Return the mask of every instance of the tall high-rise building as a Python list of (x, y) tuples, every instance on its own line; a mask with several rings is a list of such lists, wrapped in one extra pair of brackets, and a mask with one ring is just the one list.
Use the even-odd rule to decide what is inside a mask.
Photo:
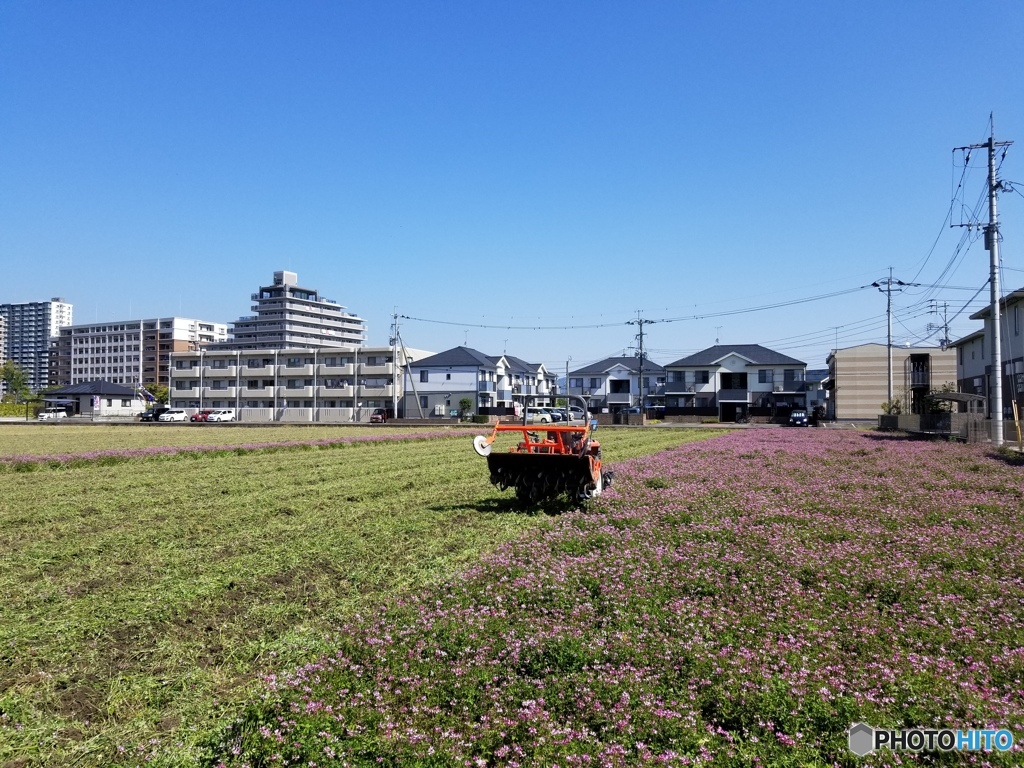
[(276, 271), (272, 285), (260, 287), (259, 291), (251, 295), (256, 315), (242, 317), (232, 323), (231, 339), (218, 349), (276, 349), (362, 346), (366, 338), (366, 324), (364, 320), (345, 311), (344, 307), (332, 300), (324, 298), (315, 290), (298, 286), (297, 273), (285, 271)]
[(49, 376), (49, 361), (50, 339), (58, 333), (60, 328), (71, 324), (73, 307), (62, 298), (56, 297), (48, 301), (0, 304), (0, 317), (4, 322), (5, 330), (2, 351), (4, 360), (13, 360), (28, 376), (28, 385), (31, 390), (37, 391), (53, 384)]
[(51, 346), (51, 380), (63, 386), (98, 380), (131, 386), (138, 383), (168, 385), (170, 353), (192, 351), (227, 339), (227, 324), (178, 317), (109, 321), (63, 327)]

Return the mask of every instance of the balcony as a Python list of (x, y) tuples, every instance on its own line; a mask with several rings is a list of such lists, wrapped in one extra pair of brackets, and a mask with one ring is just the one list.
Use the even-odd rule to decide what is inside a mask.
[(609, 404), (631, 404), (633, 399), (632, 393), (628, 392), (607, 393), (606, 399)]
[(290, 401), (299, 398), (313, 398), (314, 387), (310, 386), (292, 388), (285, 386), (277, 386), (278, 397), (287, 399)]
[(285, 361), (280, 361), (280, 376), (284, 378), (297, 377), (312, 377), (314, 365), (310, 364), (306, 364), (295, 366), (288, 366)]
[(376, 365), (372, 366), (370, 365), (360, 364), (360, 374), (370, 376), (385, 376), (390, 377), (392, 374), (392, 364)]
[(512, 389), (498, 389), (496, 395), (496, 399), (500, 401), (507, 401), (511, 400), (512, 396)]
[(496, 383), (488, 381), (478, 381), (478, 392), (496, 392)]
[(256, 387), (252, 388), (248, 387), (244, 387), (240, 390), (242, 397), (249, 398), (256, 398), (273, 397), (274, 389), (271, 385), (264, 387)]
[[(234, 365), (223, 367), (216, 367), (207, 365), (203, 367), (202, 372), (204, 378), (234, 378), (236, 375), (236, 368)], [(249, 371), (250, 375), (253, 372)]]
[(274, 374), (274, 366), (270, 365), (258, 365), (254, 367), (243, 365), (240, 372), (243, 377), (272, 377)]
[(697, 390), (698, 386), (693, 383), (681, 382), (668, 382), (664, 387), (664, 394), (676, 395), (681, 394), (692, 394)]
[(930, 385), (930, 373), (927, 371), (912, 371), (910, 374), (910, 383), (912, 387), (922, 387)]
[(319, 374), (322, 376), (354, 376), (354, 367), (351, 363), (343, 365), (337, 365), (319, 364)]
[(749, 391), (746, 389), (720, 389), (717, 394), (717, 399), (719, 403), (724, 402), (736, 402), (749, 403)]
[(233, 399), (238, 391), (235, 387), (217, 388), (206, 386), (203, 389), (203, 399), (222, 399), (229, 398)]
[(358, 394), (361, 399), (369, 398), (390, 397), (392, 393), (390, 386), (378, 387), (366, 387), (360, 386), (358, 390)]

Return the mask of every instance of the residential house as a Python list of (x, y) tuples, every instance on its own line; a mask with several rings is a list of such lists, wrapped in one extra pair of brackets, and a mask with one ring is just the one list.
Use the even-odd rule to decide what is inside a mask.
[(556, 377), (541, 364), (532, 364), (510, 355), (490, 356), (466, 346), (461, 346), (424, 358), (410, 361), (407, 370), (402, 410), (407, 418), (450, 417), (458, 415), (461, 399), (472, 401), (472, 411), (480, 415), (499, 416), (518, 414), (521, 407), (528, 405), (553, 405), (557, 393)]
[[(829, 370), (827, 385), (829, 392), (827, 417), (834, 420), (876, 420), (888, 398), (889, 386), (889, 348), (886, 344), (870, 343), (833, 351), (827, 359)], [(956, 353), (953, 349), (942, 350), (938, 347), (895, 347), (891, 348), (892, 360), (892, 385), (893, 399), (898, 400), (904, 413), (922, 413), (926, 407), (925, 399), (928, 394), (948, 384), (952, 387), (957, 378)]]
[[(1010, 293), (1000, 300), (1000, 348), (1002, 368), (1002, 398), (1004, 418), (1013, 418), (1013, 402), (1017, 403), (1018, 412), (1024, 412), (1024, 287)], [(991, 388), (992, 366), (992, 309), (990, 305), (971, 315), (971, 320), (983, 320), (983, 328), (951, 344), (957, 355), (957, 380), (960, 386), (960, 391), (989, 397)]]
[(721, 421), (730, 422), (751, 416), (786, 416), (793, 408), (807, 408), (806, 363), (759, 345), (741, 344), (737, 345), (715, 345), (664, 366), (668, 377), (665, 389), (665, 417), (716, 417)]
[(47, 392), (43, 397), (46, 406), (64, 407), (69, 409), (70, 415), (97, 418), (133, 418), (146, 409), (146, 402), (141, 394), (135, 389), (103, 380), (94, 380), (79, 383)]
[(638, 356), (611, 357), (569, 372), (567, 382), (567, 394), (582, 397), (588, 404), (588, 409), (596, 413), (614, 413), (634, 407), (652, 408), (664, 405), (666, 371), (664, 367), (645, 358), (642, 362)]

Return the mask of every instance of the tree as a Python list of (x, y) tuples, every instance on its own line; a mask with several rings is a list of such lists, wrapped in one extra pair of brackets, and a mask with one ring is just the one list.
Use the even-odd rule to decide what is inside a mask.
[(156, 384), (145, 385), (145, 389), (154, 397), (156, 402), (162, 404), (168, 404), (169, 389), (165, 386)]
[(29, 395), (28, 380), (28, 374), (12, 360), (7, 360), (0, 369), (0, 380), (4, 382), (6, 392), (4, 399), (10, 402), (20, 402)]
[(467, 397), (459, 400), (459, 415), (460, 419), (466, 418), (472, 410), (473, 404), (473, 400)]

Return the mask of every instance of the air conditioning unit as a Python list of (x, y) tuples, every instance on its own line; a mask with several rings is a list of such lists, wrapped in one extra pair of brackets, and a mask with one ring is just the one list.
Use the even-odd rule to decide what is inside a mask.
[(783, 391), (783, 385), (779, 384), (775, 384), (773, 388), (773, 391), (778, 393)]

